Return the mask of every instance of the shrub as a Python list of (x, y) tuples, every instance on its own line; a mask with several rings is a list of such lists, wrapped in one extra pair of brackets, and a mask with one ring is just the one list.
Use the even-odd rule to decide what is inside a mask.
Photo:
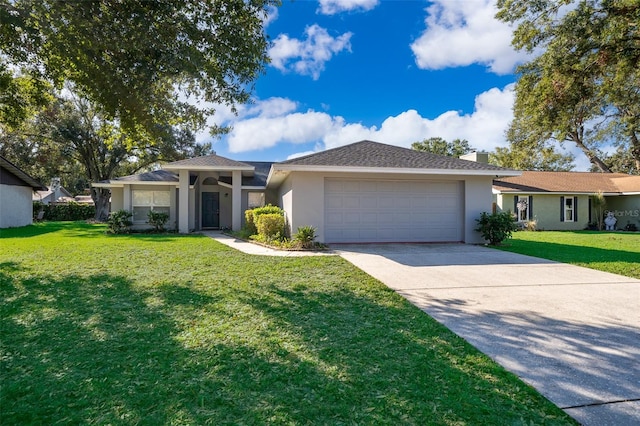
[(259, 216), (267, 214), (276, 214), (284, 217), (284, 211), (280, 207), (274, 206), (269, 204), (269, 205), (248, 210), (245, 211), (245, 227), (250, 235), (258, 233), (259, 235), (259, 231), (257, 225)]
[(256, 217), (256, 224), (258, 235), (268, 241), (274, 239), (278, 240), (283, 238), (284, 232), (284, 226), (285, 224), (283, 215), (274, 213), (262, 214)]
[(304, 226), (298, 228), (294, 236), (293, 240), (297, 242), (304, 248), (309, 248), (313, 247), (316, 236), (315, 234), (316, 230), (313, 226)]
[(512, 233), (516, 228), (516, 226), (514, 218), (510, 212), (499, 212), (490, 214), (486, 212), (483, 212), (478, 220), (477, 218), (478, 226), (475, 230), (480, 232), (483, 238), (488, 241), (490, 245), (498, 245), (505, 240), (511, 237)]
[(108, 232), (116, 234), (121, 234), (128, 233), (132, 224), (131, 219), (133, 215), (132, 212), (123, 209), (117, 211), (110, 214), (107, 220), (108, 228)]
[(95, 217), (95, 206), (86, 204), (81, 204), (76, 202), (72, 202), (60, 204), (44, 204), (38, 201), (33, 203), (33, 211), (36, 216), (41, 209), (44, 213), (42, 220), (53, 221), (71, 221), (86, 220)]
[(165, 232), (165, 225), (169, 219), (169, 215), (167, 213), (150, 210), (147, 215), (148, 219), (147, 223), (153, 226), (156, 232)]
[(254, 209), (249, 209), (245, 211), (245, 227), (249, 235), (253, 235), (257, 233), (257, 229), (256, 227), (254, 213)]

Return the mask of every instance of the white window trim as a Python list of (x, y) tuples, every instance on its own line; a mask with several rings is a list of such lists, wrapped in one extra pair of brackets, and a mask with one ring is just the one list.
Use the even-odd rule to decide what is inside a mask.
[[(574, 197), (569, 196), (565, 196), (564, 200), (564, 204), (563, 208), (564, 210), (563, 218), (564, 218), (563, 222), (574, 222), (575, 212)], [(569, 209), (568, 206), (568, 201), (570, 200), (571, 207)], [(570, 212), (570, 219), (568, 213), (566, 212)]]
[[(133, 189), (131, 195), (131, 211), (133, 214), (136, 207), (141, 208), (141, 207), (148, 208), (152, 211), (159, 209), (166, 210), (169, 215), (170, 213), (171, 195), (171, 191), (166, 190), (162, 191), (147, 190), (141, 189)], [(135, 204), (135, 192), (151, 192), (151, 204)], [(163, 193), (167, 196), (168, 204), (166, 205), (158, 203), (157, 205), (155, 202), (155, 193)], [(138, 224), (147, 223), (147, 218), (135, 220), (135, 215), (132, 219), (134, 224)]]
[[(522, 196), (516, 195), (518, 208), (516, 213), (517, 215), (518, 222), (528, 222), (529, 220), (529, 197), (527, 196)], [(520, 203), (524, 203), (525, 207), (523, 211), (520, 208)], [(521, 212), (524, 211), (525, 213), (525, 219), (521, 218)]]

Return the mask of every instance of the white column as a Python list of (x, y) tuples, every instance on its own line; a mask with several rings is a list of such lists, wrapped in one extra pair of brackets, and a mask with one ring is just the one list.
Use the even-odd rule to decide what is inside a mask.
[(232, 230), (236, 231), (241, 229), (241, 220), (242, 216), (241, 207), (241, 193), (242, 175), (241, 171), (233, 171), (232, 174)]
[(179, 223), (178, 228), (180, 233), (189, 233), (189, 170), (180, 170), (179, 173), (179, 196), (178, 194), (179, 202), (178, 210), (179, 214)]

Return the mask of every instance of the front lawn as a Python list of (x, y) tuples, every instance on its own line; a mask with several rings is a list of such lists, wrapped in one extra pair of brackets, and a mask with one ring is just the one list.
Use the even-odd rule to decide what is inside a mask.
[(0, 424), (417, 424), (575, 424), (570, 418), (532, 389), (386, 287), (338, 257), (261, 257), (242, 254), (203, 236), (151, 235), (108, 236), (103, 226), (78, 223), (44, 223), (20, 229), (0, 230), (1, 352)]
[(514, 232), (512, 239), (506, 241), (499, 249), (581, 266), (640, 279), (640, 233), (622, 232), (574, 231), (556, 231), (526, 232)]

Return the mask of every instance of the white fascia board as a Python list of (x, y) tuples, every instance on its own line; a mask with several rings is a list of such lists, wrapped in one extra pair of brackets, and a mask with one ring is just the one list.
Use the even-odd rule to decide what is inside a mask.
[(124, 187), (124, 184), (122, 183), (101, 182), (95, 182), (97, 183), (91, 183), (92, 188), (93, 187), (100, 188), (109, 188)]
[(266, 187), (264, 186), (242, 186), (241, 189), (246, 190), (251, 190), (262, 191), (266, 190)]
[(477, 176), (520, 176), (523, 172), (514, 170), (499, 170), (501, 171), (485, 170), (453, 169), (435, 169), (413, 168), (395, 168), (373, 167), (354, 167), (332, 166), (320, 166), (286, 165), (273, 165), (269, 175), (269, 180), (274, 172), (282, 171), (283, 172), (299, 171), (308, 172), (327, 172), (350, 173), (402, 174), (423, 175), (463, 175), (468, 176), (472, 175)]
[[(634, 192), (622, 192), (618, 194), (612, 194), (615, 195), (620, 195), (629, 196), (636, 195), (640, 195), (640, 192), (636, 191), (632, 191)], [(608, 194), (603, 194), (606, 195)]]

